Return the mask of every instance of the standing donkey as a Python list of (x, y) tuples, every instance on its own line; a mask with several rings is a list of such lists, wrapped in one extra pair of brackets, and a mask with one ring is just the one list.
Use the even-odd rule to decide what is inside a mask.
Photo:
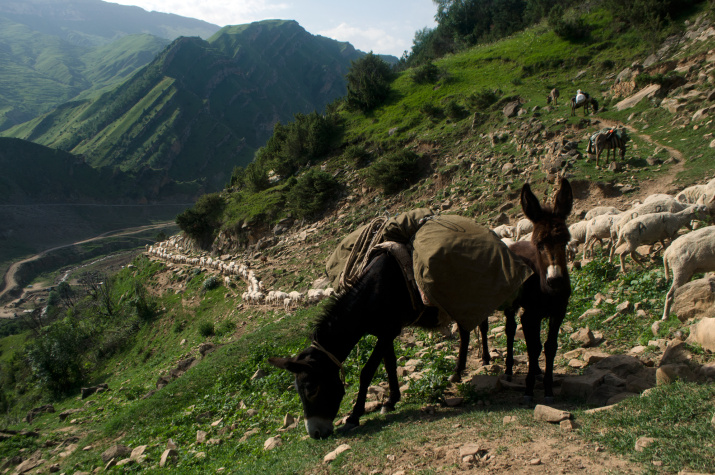
[[(505, 307), (506, 324), (505, 331), (507, 339), (506, 377), (510, 381), (513, 374), (513, 345), (517, 326), (515, 317), (519, 308), (523, 308), (521, 323), (526, 342), (528, 357), (528, 370), (526, 381), (525, 400), (529, 402), (533, 400), (536, 377), (540, 374), (539, 359), (542, 349), (540, 334), (542, 320), (548, 319), (548, 334), (545, 344), (545, 364), (544, 381), (545, 403), (553, 402), (553, 366), (558, 345), (557, 340), (560, 326), (564, 320), (571, 291), (570, 280), (567, 268), (566, 247), (571, 237), (565, 221), (572, 210), (573, 196), (571, 185), (563, 178), (552, 207), (541, 205), (530, 189), (528, 184), (524, 185), (521, 195), (521, 203), (524, 213), (534, 224), (531, 241), (519, 241), (509, 246), (510, 250), (516, 254), (530, 266), (534, 273), (522, 286), (518, 297)], [(488, 330), (488, 319), (479, 326), (485, 343)], [(485, 345), (483, 359), (487, 365), (489, 361), (488, 350)]]
[(557, 102), (560, 95), (560, 93), (558, 89), (557, 88), (553, 88), (547, 97), (547, 104), (549, 104), (553, 103), (554, 106), (558, 106)]

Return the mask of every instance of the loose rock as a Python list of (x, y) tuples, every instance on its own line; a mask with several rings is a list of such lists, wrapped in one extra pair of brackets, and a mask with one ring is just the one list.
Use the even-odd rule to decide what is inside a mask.
[(559, 423), (564, 420), (570, 419), (572, 416), (568, 411), (564, 411), (557, 409), (544, 405), (536, 405), (534, 412), (534, 419), (538, 421), (543, 421), (553, 423)]
[(329, 463), (335, 460), (339, 454), (351, 449), (351, 447), (347, 444), (343, 444), (339, 446), (336, 449), (329, 453), (325, 455), (324, 459), (324, 463)]

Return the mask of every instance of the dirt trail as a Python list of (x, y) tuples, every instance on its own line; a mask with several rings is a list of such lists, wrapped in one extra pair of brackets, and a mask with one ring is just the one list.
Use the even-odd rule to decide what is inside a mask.
[[(9, 294), (17, 289), (19, 285), (16, 277), (19, 270), (25, 264), (35, 261), (48, 254), (61, 249), (109, 238), (133, 235), (152, 230), (166, 227), (171, 222), (164, 222), (156, 224), (110, 231), (94, 237), (80, 241), (52, 248), (18, 262), (13, 263), (4, 275), (4, 285), (0, 293), (0, 303), (7, 299)], [(12, 317), (12, 312), (8, 313), (5, 309), (0, 309), (0, 318)], [(19, 298), (24, 296), (26, 290), (23, 290)]]

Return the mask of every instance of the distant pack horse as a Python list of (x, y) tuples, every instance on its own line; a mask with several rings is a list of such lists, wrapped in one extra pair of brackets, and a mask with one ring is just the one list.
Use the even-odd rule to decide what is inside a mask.
[(576, 102), (576, 96), (572, 97), (570, 101), (571, 113), (572, 117), (576, 115), (576, 109), (583, 107), (584, 111), (584, 116), (589, 113), (590, 109), (592, 108), (594, 113), (598, 113), (599, 107), (598, 102), (592, 97), (587, 95), (585, 99), (580, 102)]
[(624, 159), (626, 151), (626, 138), (612, 130), (611, 131), (598, 134), (593, 141), (596, 157), (596, 166), (598, 166), (601, 153), (606, 149), (606, 164), (608, 164), (611, 152), (613, 149), (613, 159), (615, 162), (616, 156), (616, 149), (620, 150), (621, 161)]
[[(271, 364), (295, 374), (295, 385), (303, 406), (306, 428), (311, 438), (323, 438), (333, 433), (333, 422), (345, 393), (343, 378), (343, 362), (362, 337), (368, 333), (377, 336), (377, 342), (360, 375), (360, 384), (355, 404), (346, 422), (345, 429), (359, 425), (359, 419), (364, 414), (367, 390), (382, 359), (385, 366), (389, 387), (389, 395), (382, 412), (392, 411), (401, 397), (397, 375), (397, 364), (393, 341), (406, 325), (434, 326), (438, 321), (436, 308), (429, 307), (421, 313), (413, 307), (409, 289), (397, 261), (390, 254), (379, 254), (354, 285), (329, 303), (314, 328), (311, 345), (294, 357), (268, 358)], [(526, 310), (522, 319), (529, 355), (529, 374), (527, 378), (527, 395), (532, 395), (541, 351), (539, 332), (541, 319), (548, 315), (550, 319), (549, 336), (547, 343), (546, 395), (551, 397), (551, 376), (559, 326), (564, 317), (570, 289), (566, 267), (565, 248), (570, 236), (564, 221), (571, 210), (572, 196), (570, 185), (563, 179), (553, 210), (542, 206), (526, 184), (522, 189), (521, 202), (526, 216), (534, 222), (534, 234), (531, 242), (515, 243), (514, 250), (537, 273), (523, 283), (521, 295), (507, 311), (508, 322), (513, 322), (516, 309), (520, 306)], [(465, 365), (470, 333), (460, 328), (461, 344), (455, 373), (458, 378)], [(508, 324), (512, 342), (516, 325)], [(507, 363), (514, 364), (511, 355)]]

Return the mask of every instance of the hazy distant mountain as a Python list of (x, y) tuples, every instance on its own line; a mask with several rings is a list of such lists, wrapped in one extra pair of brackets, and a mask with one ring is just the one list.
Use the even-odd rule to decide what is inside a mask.
[(123, 6), (95, 0), (0, 0), (0, 130), (27, 121), (80, 94), (87, 94), (118, 83), (149, 62), (174, 39), (180, 36), (201, 36), (207, 38), (217, 31), (219, 27), (202, 21), (163, 13), (147, 12), (137, 7)]
[(295, 21), (274, 20), (223, 28), (207, 41), (197, 37), (177, 39), (150, 63), (121, 86), (99, 96), (66, 103), (45, 115), (3, 133), (86, 157), (88, 163), (96, 167), (118, 167), (123, 171), (134, 173), (147, 168), (164, 171), (167, 180), (182, 182), (206, 179), (207, 189), (219, 189), (226, 183), (234, 166), (244, 166), (252, 160), (255, 150), (266, 142), (276, 121), (289, 122), (295, 113), (322, 110), (326, 104), (346, 94), (344, 77), (352, 61), (364, 55), (349, 44), (309, 34)]
[(219, 30), (218, 26), (204, 21), (166, 13), (148, 12), (139, 7), (122, 5), (96, 0), (1, 0), (0, 5), (0, 16), (44, 35), (55, 36), (75, 45), (96, 46), (109, 43), (126, 35), (139, 34), (147, 34), (171, 40), (181, 36), (198, 36), (207, 38)]

